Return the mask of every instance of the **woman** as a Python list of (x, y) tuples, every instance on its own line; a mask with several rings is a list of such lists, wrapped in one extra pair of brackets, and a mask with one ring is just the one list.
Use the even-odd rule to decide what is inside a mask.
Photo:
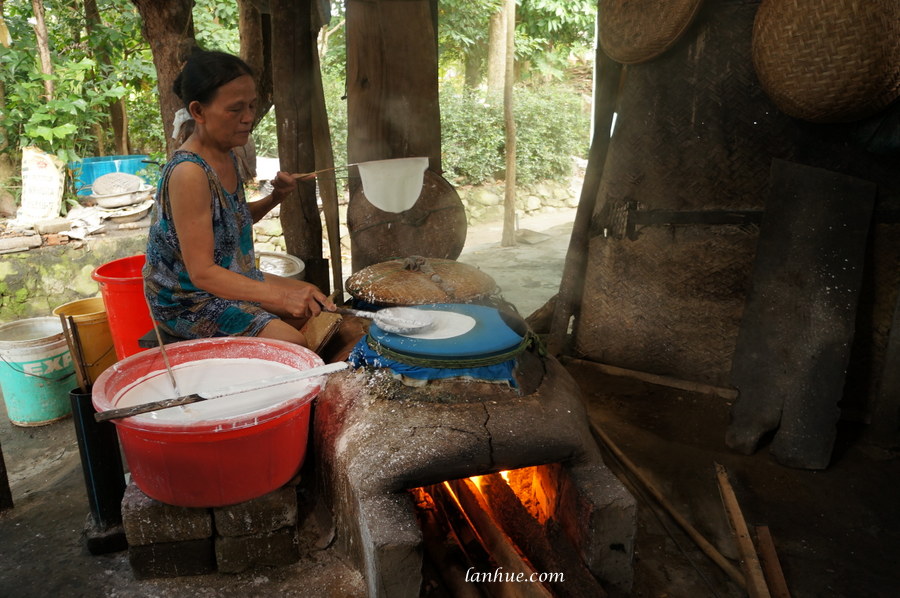
[(172, 87), (185, 106), (176, 121), (192, 118), (194, 129), (164, 167), (156, 198), (155, 220), (149, 231), (146, 264), (143, 271), (146, 295), (153, 316), (164, 331), (182, 339), (221, 336), (256, 336), (307, 344), (298, 326), (324, 308), (332, 310), (336, 307), (315, 285), (262, 272), (255, 265), (252, 225), (281, 202), (297, 185), (291, 176), (280, 171), (273, 182), (273, 193), (248, 205), (233, 149), (247, 144), (254, 123), (257, 97), (251, 68), (239, 58), (222, 52), (194, 51)]

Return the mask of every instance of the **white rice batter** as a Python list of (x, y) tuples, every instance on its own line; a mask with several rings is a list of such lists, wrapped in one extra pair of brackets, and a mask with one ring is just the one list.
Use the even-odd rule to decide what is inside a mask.
[(402, 336), (418, 339), (437, 340), (452, 338), (465, 334), (474, 328), (476, 320), (469, 315), (440, 310), (419, 310), (429, 313), (433, 318), (433, 324), (426, 329), (418, 332), (403, 334)]
[[(317, 377), (257, 390), (239, 393), (139, 415), (135, 417), (175, 424), (224, 419), (243, 418), (276, 406), (286, 401), (306, 395), (317, 382)], [(297, 369), (277, 362), (251, 358), (236, 358), (232, 359), (206, 359), (189, 362), (173, 366), (173, 371), (181, 396), (201, 391), (210, 392), (281, 376), (297, 373)], [(151, 373), (128, 386), (113, 399), (114, 407), (127, 407), (176, 397), (166, 370), (160, 370)]]

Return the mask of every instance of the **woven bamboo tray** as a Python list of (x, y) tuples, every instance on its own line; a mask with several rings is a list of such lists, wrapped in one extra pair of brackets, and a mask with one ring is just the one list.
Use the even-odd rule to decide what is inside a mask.
[(662, 54), (678, 41), (693, 21), (702, 4), (702, 0), (600, 0), (599, 9), (599, 38), (602, 49), (611, 59), (624, 64), (634, 64), (648, 61)]
[(752, 61), (761, 86), (780, 110), (795, 118), (821, 123), (854, 121), (877, 113), (900, 95), (900, 3), (896, 0), (763, 0), (755, 18), (752, 42)]

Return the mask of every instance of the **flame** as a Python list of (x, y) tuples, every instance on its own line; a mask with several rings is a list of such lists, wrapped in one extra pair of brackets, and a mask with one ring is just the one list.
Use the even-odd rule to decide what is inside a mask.
[(505, 471), (500, 471), (499, 474), (507, 483), (508, 485), (509, 481), (509, 477), (510, 473), (508, 470), (503, 470)]

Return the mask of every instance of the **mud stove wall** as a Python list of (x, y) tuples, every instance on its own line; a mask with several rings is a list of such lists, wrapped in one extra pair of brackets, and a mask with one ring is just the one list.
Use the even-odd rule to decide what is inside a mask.
[(555, 515), (588, 568), (602, 582), (627, 592), (631, 585), (636, 512), (635, 500), (604, 464), (590, 432), (587, 414), (577, 384), (555, 359), (531, 357), (520, 368), (527, 378), (517, 391), (504, 385), (470, 381), (444, 381), (413, 389), (394, 379), (387, 370), (346, 372), (332, 377), (318, 400), (315, 415), (315, 452), (324, 497), (332, 510), (338, 543), (365, 575), (369, 596), (418, 597), (422, 581), (423, 541), (409, 489), (450, 480), (551, 463), (562, 466)]

